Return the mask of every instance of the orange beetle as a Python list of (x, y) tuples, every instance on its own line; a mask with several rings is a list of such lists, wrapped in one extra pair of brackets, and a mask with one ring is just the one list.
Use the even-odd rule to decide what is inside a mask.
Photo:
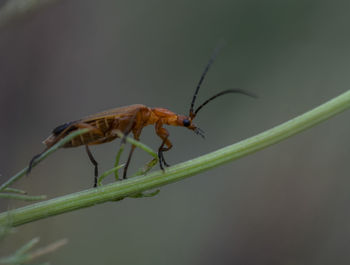
[[(94, 187), (97, 187), (98, 168), (98, 164), (92, 155), (89, 146), (109, 142), (119, 137), (117, 133), (120, 130), (125, 136), (132, 132), (135, 140), (139, 140), (142, 129), (146, 126), (154, 124), (156, 134), (161, 138), (162, 142), (158, 150), (159, 166), (163, 170), (165, 166), (169, 167), (164, 158), (163, 152), (170, 150), (172, 146), (167, 129), (164, 128), (164, 125), (180, 126), (185, 127), (204, 137), (204, 132), (193, 123), (193, 121), (197, 114), (207, 103), (220, 96), (230, 93), (237, 93), (253, 97), (256, 95), (240, 89), (233, 89), (225, 90), (212, 96), (194, 110), (194, 105), (199, 90), (204, 79), (218, 52), (218, 47), (214, 52), (202, 74), (192, 99), (188, 116), (177, 114), (165, 108), (151, 108), (144, 105), (138, 104), (112, 109), (83, 118), (82, 119), (66, 123), (55, 128), (50, 136), (43, 142), (47, 148), (41, 153), (33, 157), (29, 165), (28, 173), (29, 173), (35, 160), (44, 152), (55, 144), (60, 140), (76, 130), (87, 127), (90, 131), (77, 136), (63, 146), (64, 148), (85, 145), (86, 151), (95, 169)], [(127, 171), (135, 146), (132, 145), (126, 164), (124, 168), (123, 177), (125, 179), (127, 175)]]

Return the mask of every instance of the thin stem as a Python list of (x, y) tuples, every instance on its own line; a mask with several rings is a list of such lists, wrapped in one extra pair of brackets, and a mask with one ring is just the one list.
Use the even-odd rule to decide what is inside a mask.
[(27, 192), (23, 190), (12, 188), (7, 187), (4, 191), (6, 192), (13, 193), (22, 194), (26, 194)]
[(120, 164), (122, 165), (119, 165), (115, 167), (104, 172), (98, 179), (97, 186), (101, 186), (102, 184), (103, 179), (107, 177), (109, 175), (116, 172), (117, 171), (121, 168), (124, 167), (124, 164)]
[[(114, 172), (115, 180), (117, 181), (121, 180), (119, 178), (118, 169), (120, 168), (119, 165), (121, 156), (123, 152), (125, 147), (125, 143), (123, 142), (122, 142), (119, 150), (118, 151), (117, 155), (116, 156), (114, 168), (118, 170), (116, 170)], [(102, 180), (105, 177), (101, 176), (98, 181), (99, 185), (101, 184)]]
[[(158, 156), (156, 152), (151, 149), (151, 148), (144, 144), (130, 137), (126, 137), (126, 141), (133, 145), (134, 145), (139, 148), (143, 150), (155, 158), (158, 159)], [(118, 137), (123, 138), (124, 136), (124, 134), (123, 133), (119, 131), (115, 132), (117, 133)]]
[(10, 222), (14, 227), (22, 224), (82, 208), (91, 206), (108, 201), (116, 200), (120, 200), (128, 196), (133, 195), (171, 183), (175, 182), (234, 160), (255, 152), (283, 140), (309, 128), (349, 108), (350, 108), (350, 90), (312, 110), (282, 124), (266, 131), (255, 136), (205, 155), (179, 164), (168, 168), (165, 172), (161, 171), (157, 171), (145, 176), (140, 176), (117, 182), (93, 189), (86, 190), (31, 205), (0, 214), (0, 224), (6, 224)]

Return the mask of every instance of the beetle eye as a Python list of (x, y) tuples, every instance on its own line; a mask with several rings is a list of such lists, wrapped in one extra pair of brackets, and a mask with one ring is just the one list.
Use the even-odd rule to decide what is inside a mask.
[(186, 127), (190, 126), (191, 122), (187, 119), (184, 119), (183, 121), (183, 125)]

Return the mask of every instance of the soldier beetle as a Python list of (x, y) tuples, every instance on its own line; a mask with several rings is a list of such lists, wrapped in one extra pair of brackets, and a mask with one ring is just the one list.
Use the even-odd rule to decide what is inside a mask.
[[(86, 128), (90, 130), (74, 138), (63, 146), (65, 148), (72, 147), (76, 147), (84, 145), (89, 158), (94, 167), (94, 187), (97, 187), (98, 169), (98, 163), (94, 158), (89, 148), (90, 145), (96, 145), (112, 141), (117, 138), (121, 131), (125, 136), (132, 132), (135, 140), (139, 140), (142, 129), (148, 125), (155, 125), (155, 131), (162, 141), (158, 149), (158, 156), (160, 168), (164, 171), (164, 166), (169, 167), (169, 164), (165, 161), (163, 153), (172, 149), (172, 144), (169, 138), (169, 132), (164, 127), (164, 125), (179, 126), (185, 127), (193, 131), (204, 138), (204, 131), (197, 127), (193, 122), (199, 111), (206, 105), (217, 97), (231, 93), (236, 93), (256, 98), (255, 94), (239, 89), (230, 89), (222, 91), (214, 95), (205, 101), (194, 110), (194, 106), (199, 90), (208, 71), (215, 59), (219, 49), (217, 47), (206, 66), (201, 76), (193, 95), (188, 115), (180, 115), (164, 108), (151, 108), (144, 105), (138, 104), (112, 109), (57, 126), (49, 137), (42, 142), (46, 145), (46, 149), (41, 153), (33, 157), (29, 164), (28, 175), (35, 161), (40, 155), (59, 141), (71, 133), (79, 129)], [(127, 177), (127, 170), (136, 145), (132, 145), (124, 168), (123, 179)]]

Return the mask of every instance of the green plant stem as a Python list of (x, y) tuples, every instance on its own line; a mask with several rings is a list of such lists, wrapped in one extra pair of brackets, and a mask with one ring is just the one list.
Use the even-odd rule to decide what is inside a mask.
[(0, 214), (0, 224), (7, 224), (10, 220), (12, 225), (16, 226), (33, 221), (55, 215), (113, 200), (119, 200), (129, 196), (137, 195), (141, 192), (159, 187), (174, 182), (178, 181), (198, 173), (242, 157), (276, 143), (315, 125), (349, 108), (350, 108), (350, 90), (314, 109), (269, 130), (235, 144), (226, 147), (213, 152), (168, 168), (165, 172), (157, 171), (144, 176), (135, 177), (123, 181), (117, 182), (94, 189), (90, 189), (45, 201)]

